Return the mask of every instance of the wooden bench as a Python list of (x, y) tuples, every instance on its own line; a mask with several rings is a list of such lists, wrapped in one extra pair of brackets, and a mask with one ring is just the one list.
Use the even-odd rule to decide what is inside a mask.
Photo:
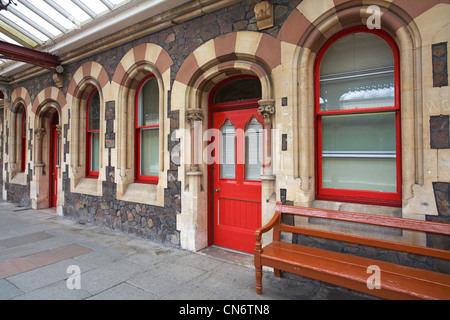
[[(282, 214), (328, 219), (425, 232), (450, 236), (450, 224), (356, 213), (290, 206), (277, 202), (275, 214), (269, 223), (255, 231), (256, 241), (254, 259), (256, 279), (256, 290), (257, 294), (262, 294), (262, 266), (273, 267), (276, 278), (281, 276), (280, 270), (304, 276), (373, 295), (388, 299), (435, 299), (439, 300), (450, 299), (450, 275), (442, 273), (414, 268), (344, 253), (337, 252), (284, 242), (280, 241), (280, 235), (282, 231), (287, 232), (392, 250), (443, 259), (450, 260), (450, 251), (358, 236), (282, 224)], [(273, 228), (273, 242), (264, 247), (261, 242), (262, 234), (267, 232)], [(377, 285), (373, 278), (368, 281), (369, 277), (376, 274), (374, 269), (369, 266), (376, 266), (379, 271), (379, 280), (380, 288), (369, 289), (368, 283)]]

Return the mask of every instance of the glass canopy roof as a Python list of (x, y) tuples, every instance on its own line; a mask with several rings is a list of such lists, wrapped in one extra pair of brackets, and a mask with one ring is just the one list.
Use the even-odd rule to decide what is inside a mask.
[[(122, 30), (163, 13), (193, 0), (0, 0), (0, 83), (9, 81), (32, 64), (39, 67), (53, 70), (55, 64), (64, 62), (59, 59), (69, 52), (87, 45), (92, 42)], [(198, 5), (202, 5), (199, 1)]]
[[(0, 41), (9, 43), (32, 49), (37, 48), (43, 45), (47, 45), (62, 35), (81, 28), (84, 25), (101, 16), (106, 14), (130, 2), (130, 0), (11, 0), (0, 0), (3, 6), (9, 3), (6, 10), (0, 10)], [(0, 66), (6, 61), (0, 59)]]

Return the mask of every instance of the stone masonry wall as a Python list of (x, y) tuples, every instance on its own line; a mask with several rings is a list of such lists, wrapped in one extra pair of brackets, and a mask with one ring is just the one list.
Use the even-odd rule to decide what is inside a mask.
[[(106, 101), (104, 110), (106, 123), (104, 151), (108, 152), (108, 165), (106, 166), (107, 180), (103, 182), (103, 193), (101, 197), (71, 192), (67, 166), (63, 168), (64, 214), (80, 221), (103, 225), (164, 243), (170, 245), (179, 246), (179, 235), (176, 229), (176, 215), (181, 211), (181, 185), (178, 178), (178, 166), (171, 162), (168, 172), (168, 183), (164, 193), (164, 207), (160, 207), (116, 200), (115, 168), (111, 164), (111, 151), (116, 145), (116, 134), (113, 127), (115, 117), (116, 101)], [(119, 62), (128, 51), (142, 43), (154, 43), (163, 47), (170, 55), (174, 63), (171, 69), (171, 83), (175, 79), (177, 72), (187, 56), (204, 43), (223, 34), (244, 30), (257, 31), (257, 27), (253, 9), (256, 0), (246, 0), (227, 8), (194, 19), (150, 35), (146, 36), (123, 45), (65, 66), (65, 74), (64, 85), (61, 89), (62, 93), (67, 94), (71, 77), (80, 66), (89, 61), (95, 61), (102, 65), (111, 80)], [(276, 36), (283, 23), (292, 11), (301, 1), (283, 0), (274, 4), (275, 27), (262, 31)], [(51, 74), (45, 74), (34, 79), (27, 80), (17, 85), (27, 88), (32, 101), (36, 98), (37, 94), (47, 87), (54, 86)], [(7, 186), (11, 201), (25, 203), (30, 188), (12, 186)], [(67, 133), (70, 128), (70, 123), (63, 123), (63, 158), (66, 162), (69, 158), (70, 144)], [(179, 111), (170, 111), (170, 102), (167, 116), (170, 120), (170, 133), (179, 128)], [(169, 152), (179, 143), (169, 139)]]

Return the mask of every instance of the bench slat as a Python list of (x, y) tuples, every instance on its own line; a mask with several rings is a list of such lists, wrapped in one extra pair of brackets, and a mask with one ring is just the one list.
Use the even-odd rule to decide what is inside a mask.
[[(325, 250), (278, 242), (274, 242), (265, 247), (261, 255), (261, 264), (276, 267), (283, 264), (283, 270), (309, 276), (313, 273), (316, 279), (347, 287), (364, 292), (390, 298), (450, 299), (450, 276), (428, 271), (410, 268), (376, 260), (358, 257), (340, 253), (336, 253)], [(379, 265), (381, 272), (381, 289), (368, 290), (366, 282), (370, 275), (366, 272), (369, 265)], [(404, 275), (407, 270), (408, 276)], [(396, 292), (394, 294), (388, 292)]]
[(290, 206), (286, 205), (277, 205), (275, 210), (282, 213), (291, 214), (312, 217), (328, 219), (351, 222), (388, 227), (433, 233), (445, 235), (450, 235), (450, 224), (446, 224), (402, 218), (382, 216), (377, 215), (356, 213), (322, 209)]
[(450, 253), (449, 251), (425, 247), (389, 241), (385, 240), (375, 239), (351, 235), (319, 230), (287, 225), (280, 225), (280, 230), (295, 233), (334, 240), (359, 244), (369, 246), (388, 249), (398, 251), (402, 251), (410, 253), (448, 260), (450, 260)]

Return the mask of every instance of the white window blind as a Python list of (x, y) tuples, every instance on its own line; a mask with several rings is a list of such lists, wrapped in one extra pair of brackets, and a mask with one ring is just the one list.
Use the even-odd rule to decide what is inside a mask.
[(358, 109), (384, 107), (395, 106), (395, 83), (394, 60), (392, 50), (385, 40), (376, 35), (368, 33), (356, 33), (343, 37), (332, 44), (323, 57), (320, 68), (320, 111)]

